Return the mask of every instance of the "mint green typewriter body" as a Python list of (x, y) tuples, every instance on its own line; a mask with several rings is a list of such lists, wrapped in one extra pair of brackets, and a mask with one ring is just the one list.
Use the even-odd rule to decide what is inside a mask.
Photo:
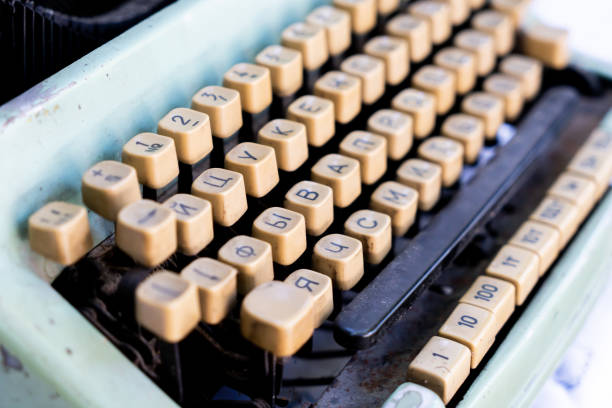
[[(49, 285), (62, 268), (30, 251), (26, 231), (28, 216), (46, 201), (59, 200), (82, 204), (80, 192), (81, 173), (96, 162), (105, 159), (118, 159), (123, 144), (136, 133), (154, 130), (158, 119), (175, 106), (187, 106), (194, 91), (206, 84), (219, 84), (225, 69), (240, 60), (251, 59), (265, 45), (278, 42), (281, 31), (287, 25), (301, 19), (314, 7), (330, 1), (318, 0), (183, 0), (166, 8), (0, 108), (0, 139), (3, 143), (0, 182), (5, 192), (0, 203), (0, 362), (0, 407), (172, 407), (176, 404), (129, 361), (97, 330)], [(612, 195), (607, 195), (560, 260), (535, 298), (460, 402), (460, 407), (528, 406), (574, 337), (605, 284), (612, 266)], [(95, 242), (100, 241), (112, 232), (113, 224), (90, 216)], [(612, 115), (602, 124), (612, 131)]]

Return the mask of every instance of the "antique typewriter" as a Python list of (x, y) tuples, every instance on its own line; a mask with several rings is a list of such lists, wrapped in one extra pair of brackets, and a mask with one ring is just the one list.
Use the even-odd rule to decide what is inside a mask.
[(612, 88), (607, 71), (572, 53), (571, 32), (541, 21), (527, 0), (329, 0), (181, 0), (166, 7), (0, 108), (0, 133), (3, 143), (0, 254), (0, 407), (385, 407), (485, 407), (528, 406), (580, 327), (607, 280), (612, 260), (612, 197), (607, 193), (612, 172)]

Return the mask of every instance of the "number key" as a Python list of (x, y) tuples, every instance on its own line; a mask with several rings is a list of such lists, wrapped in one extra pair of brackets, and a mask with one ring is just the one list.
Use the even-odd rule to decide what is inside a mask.
[(515, 287), (510, 283), (502, 280), (487, 276), (479, 276), (473, 284), (458, 302), (477, 306), (486, 310), (493, 314), (496, 326), (495, 332), (498, 332), (513, 313), (515, 306)]
[(192, 98), (192, 109), (205, 113), (209, 116), (213, 136), (223, 139), (228, 138), (233, 135), (241, 128), (243, 124), (240, 97), (240, 93), (233, 89), (217, 86), (208, 86), (199, 90)]
[(177, 155), (174, 142), (172, 138), (151, 133), (141, 133), (128, 141), (124, 146), (122, 150), (122, 161), (127, 164), (135, 168), (137, 173), (139, 182), (148, 187), (155, 189), (159, 189), (167, 185), (178, 176), (179, 172)]
[(223, 78), (223, 86), (237, 90), (240, 94), (242, 109), (247, 112), (253, 114), (260, 113), (270, 105), (272, 101), (272, 89), (270, 71), (268, 68), (248, 63), (240, 63), (235, 65), (226, 72)]
[(171, 111), (163, 118), (158, 123), (158, 133), (165, 136), (171, 137), (174, 141), (176, 148), (177, 156), (180, 161), (187, 164), (193, 164), (199, 161), (205, 157), (211, 152), (213, 147), (212, 142), (210, 121), (208, 115), (191, 109), (183, 108), (176, 108)]

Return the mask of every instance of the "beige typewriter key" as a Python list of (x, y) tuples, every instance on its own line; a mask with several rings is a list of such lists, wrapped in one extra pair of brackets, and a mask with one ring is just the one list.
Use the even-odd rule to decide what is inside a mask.
[(351, 20), (353, 32), (357, 34), (365, 34), (372, 30), (375, 27), (377, 19), (377, 0), (333, 0), (333, 5), (348, 12)]
[(439, 330), (438, 335), (460, 343), (468, 347), (471, 352), (471, 368), (476, 368), (494, 341), (497, 333), (497, 326), (493, 314), (487, 310), (470, 304), (459, 303)]
[(388, 181), (381, 184), (374, 192), (371, 197), (370, 204), (370, 209), (390, 215), (391, 219), (393, 234), (397, 236), (403, 236), (413, 224), (415, 220), (418, 204), (418, 194), (416, 190), (412, 188), (394, 181)]
[(580, 222), (580, 213), (578, 207), (570, 202), (562, 198), (547, 196), (541, 202), (535, 211), (531, 214), (530, 219), (554, 227), (560, 234), (560, 250), (565, 246), (575, 233)]
[(314, 87), (314, 93), (318, 96), (332, 101), (335, 109), (335, 120), (343, 124), (347, 123), (357, 116), (361, 109), (361, 99), (362, 95), (361, 82), (359, 78), (341, 71), (329, 71), (316, 81)]
[(306, 132), (306, 127), (301, 123), (294, 121), (283, 119), (276, 119), (269, 122), (260, 129), (258, 135), (258, 143), (272, 147), (274, 150), (279, 169), (290, 172), (295, 170), (301, 166), (308, 158), (308, 142)]
[(506, 118), (511, 121), (516, 120), (522, 111), (524, 100), (520, 81), (511, 76), (503, 74), (493, 74), (486, 79), (483, 84), (483, 90), (499, 97), (504, 100), (505, 112)]
[(479, 307), (489, 311), (493, 314), (495, 322), (495, 332), (499, 332), (503, 326), (513, 313), (515, 308), (515, 288), (512, 283), (507, 282), (503, 280), (487, 276), (479, 276), (473, 284), (459, 301), (459, 302)]
[(261, 144), (249, 142), (244, 142), (236, 146), (225, 155), (225, 167), (230, 170), (238, 172), (243, 175), (247, 194), (254, 197), (262, 197), (272, 190), (278, 184), (279, 176), (276, 161), (275, 152), (272, 147)]
[(439, 51), (434, 58), (434, 64), (451, 71), (455, 74), (456, 92), (461, 95), (465, 94), (470, 91), (474, 87), (476, 80), (476, 60), (473, 54), (469, 52), (456, 47), (448, 47)]
[(349, 57), (343, 61), (340, 68), (344, 72), (357, 77), (361, 79), (362, 99), (364, 104), (369, 105), (377, 101), (383, 94), (385, 90), (385, 66), (384, 62), (377, 58), (362, 54), (357, 54)]
[(131, 139), (123, 146), (122, 153), (122, 161), (136, 169), (139, 182), (148, 187), (155, 189), (161, 188), (167, 185), (178, 176), (179, 172), (177, 155), (173, 139), (165, 136), (158, 135), (154, 133), (140, 133)]
[(507, 15), (498, 11), (492, 10), (487, 10), (476, 13), (472, 19), (472, 27), (489, 34), (494, 37), (495, 49), (497, 55), (504, 55), (511, 51), (514, 46), (514, 29), (512, 19)]
[(300, 269), (290, 274), (284, 281), (286, 283), (308, 293), (314, 298), (314, 310), (315, 328), (321, 326), (333, 311), (333, 297), (332, 282), (330, 278), (324, 274), (306, 269)]
[(456, 26), (462, 24), (466, 21), (469, 16), (470, 12), (470, 8), (467, 0), (437, 0), (449, 6), (450, 11), (450, 15), (451, 23)]
[(454, 39), (454, 45), (460, 48), (473, 53), (476, 59), (476, 70), (478, 75), (483, 76), (487, 75), (492, 71), (495, 66), (496, 60), (496, 55), (494, 38), (489, 34), (477, 30), (465, 29), (458, 33)]
[(212, 207), (209, 201), (187, 194), (176, 194), (168, 199), (162, 204), (175, 212), (177, 220), (177, 234), (178, 250), (187, 255), (195, 255), (207, 246), (213, 240), (213, 224)]
[(250, 292), (244, 299), (241, 306), (240, 316), (241, 332), (244, 337), (259, 347), (279, 357), (290, 356), (299, 350), (313, 334), (315, 323), (314, 297), (305, 291), (285, 283), (277, 281), (273, 281), (261, 285)]
[(312, 261), (314, 269), (328, 276), (332, 279), (334, 286), (341, 290), (348, 290), (355, 286), (363, 276), (364, 272), (364, 264), (362, 244), (360, 240), (341, 234), (331, 234), (323, 237), (315, 244)]
[(512, 245), (504, 245), (487, 268), (486, 273), (487, 275), (510, 282), (515, 286), (516, 305), (521, 306), (536, 284), (539, 278), (539, 259), (536, 254), (528, 250)]
[(220, 138), (227, 138), (235, 134), (242, 126), (242, 111), (240, 93), (233, 89), (217, 86), (208, 86), (199, 90), (192, 98), (192, 109), (205, 113), (209, 116), (213, 136)]
[(481, 119), (484, 122), (485, 136), (487, 140), (495, 140), (499, 128), (502, 124), (504, 120), (504, 101), (500, 98), (492, 94), (483, 92), (475, 92), (466, 96), (462, 102), (461, 109), (464, 113), (475, 116)]
[(196, 179), (192, 185), (192, 194), (201, 198), (208, 200), (212, 205), (213, 217), (215, 222), (223, 226), (231, 226), (247, 211), (247, 200), (244, 181), (242, 174), (221, 168), (212, 168), (206, 170)]
[(468, 376), (470, 371), (471, 352), (467, 347), (460, 343), (437, 336), (433, 336), (410, 364), (408, 368), (408, 378), (409, 380), (425, 386), (433, 391), (442, 399), (445, 404), (449, 402)]
[(525, 54), (541, 61), (546, 65), (556, 69), (564, 69), (569, 63), (570, 57), (570, 53), (568, 41), (568, 30), (537, 24), (523, 30), (521, 37), (521, 46), (522, 50)]
[(432, 43), (436, 45), (443, 43), (450, 37), (452, 28), (450, 10), (449, 6), (443, 3), (429, 0), (425, 0), (423, 1), (419, 1), (410, 5), (409, 10), (410, 14), (416, 17), (425, 19), (429, 22)]
[(148, 267), (153, 267), (160, 264), (172, 255), (177, 249), (177, 217), (173, 211), (159, 203), (149, 200), (141, 200), (128, 205), (119, 212), (116, 225), (116, 245), (137, 262)]
[(401, 14), (391, 19), (386, 25), (386, 33), (395, 37), (402, 38), (407, 41), (409, 46), (410, 60), (416, 63), (423, 61), (430, 53), (432, 48), (432, 42), (428, 20), (405, 14)]
[(332, 223), (334, 218), (333, 197), (333, 191), (329, 186), (311, 181), (302, 181), (297, 183), (285, 194), (284, 207), (288, 209), (299, 213), (303, 215), (305, 220), (307, 233), (314, 236), (318, 236), (325, 232)]
[(396, 85), (400, 83), (407, 77), (409, 70), (409, 63), (408, 44), (405, 40), (388, 36), (377, 36), (368, 41), (364, 47), (364, 52), (369, 55), (380, 59), (384, 61), (386, 69), (386, 82), (391, 85)]
[(351, 43), (351, 22), (349, 13), (343, 10), (329, 6), (321, 6), (311, 12), (306, 18), (306, 23), (324, 28), (325, 29), (329, 53), (332, 56), (340, 55), (348, 49)]
[(612, 154), (612, 131), (609, 131), (601, 129), (595, 129), (590, 135), (587, 140), (584, 144), (585, 148), (591, 149), (591, 150), (610, 153)]
[(397, 178), (399, 182), (415, 189), (418, 193), (418, 205), (420, 210), (427, 211), (431, 210), (437, 202), (441, 194), (442, 176), (442, 171), (439, 165), (420, 159), (408, 159), (401, 165), (397, 171)]
[(594, 182), (582, 176), (566, 171), (560, 175), (548, 191), (548, 196), (558, 197), (568, 201), (578, 208), (579, 220), (581, 223), (586, 217), (594, 205), (596, 197), (596, 186)]
[(397, 10), (400, 4), (400, 0), (377, 0), (378, 9), (378, 13), (384, 16), (386, 16), (392, 13)]
[(519, 229), (514, 235), (508, 243), (531, 251), (539, 256), (539, 275), (543, 276), (555, 260), (559, 252), (560, 246), (560, 233), (554, 228), (539, 222), (530, 220), (523, 223)]
[(213, 147), (211, 133), (211, 127), (208, 115), (191, 109), (183, 108), (176, 108), (171, 111), (163, 118), (159, 121), (157, 130), (159, 134), (170, 137), (174, 140), (178, 159), (180, 161), (187, 164), (193, 164), (199, 161), (205, 157), (211, 152)]
[(532, 58), (520, 55), (511, 55), (504, 58), (500, 64), (500, 72), (513, 77), (520, 81), (522, 93), (523, 97), (527, 100), (532, 100), (538, 93), (541, 87), (542, 75), (542, 64), (538, 61)]
[(368, 120), (368, 131), (384, 136), (387, 140), (387, 155), (393, 160), (400, 160), (408, 153), (412, 146), (413, 140), (413, 120), (411, 116), (395, 110), (387, 109), (382, 109), (373, 114)]
[(58, 263), (65, 265), (73, 264), (90, 250), (93, 245), (87, 213), (84, 207), (64, 202), (50, 202), (39, 209), (28, 218), (28, 235), (31, 249), (36, 252)]
[(360, 240), (362, 242), (365, 260), (371, 264), (379, 264), (391, 250), (392, 242), (392, 237), (391, 218), (386, 214), (377, 211), (367, 210), (359, 210), (352, 214), (346, 221), (344, 225), (344, 229), (346, 234)]
[(450, 187), (459, 179), (463, 165), (463, 158), (464, 154), (462, 144), (452, 139), (441, 136), (437, 136), (426, 139), (419, 147), (418, 152), (419, 157), (439, 165), (442, 172), (442, 185), (445, 187)]
[(198, 289), (201, 313), (201, 320), (208, 324), (218, 324), (225, 318), (235, 304), (237, 295), (237, 269), (211, 258), (198, 258), (181, 270), (180, 277), (195, 285)]
[(439, 114), (446, 114), (452, 107), (455, 101), (456, 83), (456, 79), (455, 75), (452, 71), (432, 65), (426, 65), (417, 71), (412, 78), (412, 86), (434, 95), (436, 100), (436, 112)]
[(307, 70), (315, 70), (321, 67), (327, 61), (329, 54), (327, 46), (326, 30), (320, 26), (299, 22), (291, 25), (282, 32), (281, 39), (282, 44), (286, 47), (294, 49), (298, 51), (302, 54), (302, 59), (303, 67)]
[(464, 160), (468, 163), (474, 163), (477, 159), (480, 151), (484, 143), (484, 125), (482, 120), (470, 115), (458, 113), (448, 116), (443, 123), (441, 129), (442, 135), (450, 138), (462, 144), (464, 153)]
[(369, 185), (374, 183), (382, 177), (386, 171), (387, 167), (387, 143), (384, 137), (369, 132), (361, 131), (352, 131), (341, 142), (339, 148), (339, 152), (343, 155), (356, 159), (360, 162), (361, 176), (361, 181), (365, 184)]
[(255, 114), (259, 113), (268, 107), (272, 101), (272, 89), (270, 71), (268, 68), (248, 63), (238, 63), (223, 75), (223, 86), (237, 90), (240, 94), (242, 109), (249, 113)]
[(288, 119), (303, 123), (306, 127), (308, 142), (311, 146), (319, 147), (325, 144), (335, 134), (334, 104), (329, 100), (315, 96), (309, 95), (305, 95), (292, 102), (288, 109), (287, 115)]
[(83, 201), (86, 206), (101, 216), (111, 221), (115, 221), (118, 213), (124, 206), (141, 199), (141, 193), (136, 172), (134, 168), (121, 162), (113, 161), (103, 161), (96, 164), (85, 172), (82, 178), (81, 187)]
[(594, 182), (597, 186), (595, 196), (598, 201), (609, 186), (612, 175), (612, 156), (610, 152), (602, 151), (586, 145), (579, 150), (567, 167), (568, 171), (587, 178)]
[(412, 116), (413, 120), (413, 132), (416, 139), (421, 139), (429, 135), (432, 131), (435, 125), (436, 115), (436, 102), (435, 97), (431, 94), (420, 91), (416, 89), (407, 89), (402, 91), (393, 98), (392, 103), (392, 108), (399, 111), (406, 113)]
[(293, 49), (277, 45), (272, 45), (267, 47), (258, 54), (255, 59), (256, 63), (269, 69), (271, 78), (272, 89), (274, 93), (279, 96), (283, 96), (292, 95), (300, 89), (303, 83), (303, 74), (302, 57), (301, 53)]
[(163, 270), (153, 274), (138, 285), (135, 295), (135, 315), (138, 323), (165, 341), (171, 343), (177, 343), (187, 336), (196, 326), (201, 317), (198, 293), (196, 286), (178, 275), (167, 270)]
[(236, 268), (238, 271), (237, 285), (239, 293), (244, 295), (259, 285), (274, 279), (272, 252), (271, 246), (268, 242), (245, 235), (240, 235), (232, 238), (228, 241), (219, 249), (218, 254), (219, 260)]
[(254, 221), (252, 230), (253, 236), (269, 243), (272, 247), (272, 254), (275, 262), (282, 265), (289, 265), (296, 261), (306, 249), (306, 229), (304, 216), (300, 213), (279, 207), (272, 207), (263, 211)]
[(313, 181), (329, 186), (333, 189), (334, 205), (339, 207), (344, 208), (351, 204), (361, 193), (361, 186), (360, 165), (358, 160), (338, 154), (328, 154), (320, 159), (311, 169), (311, 177)]
[(472, 10), (481, 8), (485, 5), (486, 1), (487, 0), (468, 0), (468, 3)]
[(491, 0), (491, 4), (492, 8), (496, 10), (506, 14), (510, 16), (514, 27), (518, 27), (522, 21), (528, 5), (531, 0)]

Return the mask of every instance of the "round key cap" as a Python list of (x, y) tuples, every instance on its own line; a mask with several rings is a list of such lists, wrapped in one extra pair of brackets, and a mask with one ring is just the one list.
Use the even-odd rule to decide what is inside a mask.
[(221, 322), (231, 310), (236, 301), (237, 285), (237, 269), (211, 258), (198, 258), (182, 269), (180, 274), (181, 278), (192, 283), (197, 287), (202, 321), (209, 324), (217, 324)]
[(454, 39), (454, 45), (460, 48), (473, 53), (476, 58), (477, 75), (483, 76), (487, 75), (492, 71), (495, 66), (496, 60), (495, 44), (493, 36), (477, 30), (465, 29), (458, 33)]
[(382, 406), (382, 408), (400, 408), (408, 406), (417, 406), (425, 408), (444, 408), (444, 404), (440, 397), (428, 388), (412, 383), (403, 383), (392, 393)]
[(495, 44), (495, 48), (497, 55), (504, 55), (511, 51), (514, 45), (514, 28), (511, 18), (506, 14), (493, 10), (486, 10), (477, 13), (472, 19), (472, 27), (476, 29), (487, 33), (493, 36)]
[(174, 253), (177, 249), (177, 225), (176, 216), (174, 212), (160, 204), (150, 200), (140, 200), (125, 207), (119, 212), (116, 227), (116, 243), (119, 248), (139, 263), (148, 267), (153, 267), (160, 264)]
[(301, 123), (294, 121), (283, 119), (276, 119), (269, 122), (260, 129), (257, 139), (258, 143), (272, 147), (274, 150), (279, 169), (290, 172), (299, 168), (308, 159), (308, 141), (306, 131), (306, 127)]
[(456, 141), (462, 144), (464, 153), (464, 160), (468, 163), (473, 163), (477, 160), (479, 153), (483, 146), (485, 137), (484, 130), (484, 124), (482, 120), (476, 117), (470, 115), (458, 113), (458, 114), (449, 115), (445, 120), (442, 125), (441, 131), (443, 135)]
[(358, 160), (343, 155), (335, 154), (328, 154), (319, 160), (311, 169), (311, 176), (312, 180), (330, 187), (333, 189), (334, 201), (334, 205), (344, 208), (351, 204), (361, 193), (361, 186), (360, 165)]
[(363, 54), (357, 54), (349, 57), (342, 62), (341, 67), (342, 71), (361, 79), (362, 99), (364, 104), (369, 105), (374, 103), (383, 95), (385, 88), (385, 66), (384, 62), (377, 58)]
[(346, 234), (360, 240), (363, 246), (365, 261), (371, 264), (379, 264), (391, 250), (392, 242), (391, 218), (386, 214), (370, 210), (359, 210), (352, 214), (346, 221), (344, 225), (344, 229)]
[(357, 34), (365, 34), (372, 30), (375, 27), (377, 19), (377, 7), (376, 0), (334, 0), (333, 5), (348, 12), (351, 20), (353, 32)]
[(238, 270), (237, 285), (239, 294), (245, 294), (261, 284), (273, 280), (274, 276), (272, 253), (271, 245), (268, 242), (245, 235), (239, 235), (229, 240), (219, 249), (218, 254), (219, 260), (234, 267)]
[(437, 136), (426, 139), (419, 147), (418, 152), (420, 157), (426, 160), (437, 164), (441, 167), (442, 173), (442, 185), (445, 187), (451, 187), (459, 178), (463, 165), (463, 146), (458, 142), (442, 136)]
[(124, 206), (141, 199), (141, 194), (136, 171), (133, 167), (123, 163), (115, 161), (103, 161), (96, 164), (85, 172), (82, 178), (81, 187), (83, 201), (87, 207), (101, 216), (111, 221), (115, 221), (118, 213)]
[(429, 24), (428, 20), (405, 14), (401, 14), (391, 19), (386, 25), (386, 30), (387, 34), (404, 39), (409, 42), (409, 51), (411, 61), (417, 63), (421, 62), (430, 54), (432, 47), (432, 43)]
[(429, 211), (435, 206), (441, 194), (442, 176), (442, 171), (440, 166), (425, 160), (417, 159), (408, 159), (397, 169), (397, 178), (399, 182), (413, 188), (418, 192), (419, 208), (424, 211)]
[(209, 116), (213, 136), (223, 139), (234, 135), (242, 126), (242, 110), (240, 97), (240, 93), (233, 89), (217, 86), (208, 86), (199, 90), (192, 98), (192, 109), (205, 113)]
[(362, 244), (360, 240), (341, 234), (331, 234), (323, 237), (316, 243), (313, 252), (313, 267), (318, 271), (328, 276), (332, 279), (334, 286), (341, 290), (348, 290), (358, 283), (364, 273), (364, 264)]
[(436, 104), (435, 97), (431, 94), (415, 89), (407, 89), (402, 91), (394, 97), (391, 104), (393, 109), (409, 114), (413, 119), (413, 130), (415, 138), (421, 139), (429, 135), (432, 131), (435, 125), (436, 115)]
[(452, 71), (433, 65), (426, 65), (417, 71), (412, 78), (412, 86), (434, 95), (436, 100), (436, 112), (439, 114), (446, 114), (451, 108), (455, 102), (456, 84), (456, 79), (455, 75)]
[(412, 146), (413, 140), (413, 120), (411, 116), (395, 110), (387, 109), (383, 109), (374, 113), (368, 120), (368, 130), (386, 138), (387, 142), (387, 155), (393, 160), (400, 160), (408, 153)]
[(485, 127), (485, 135), (487, 140), (495, 140), (499, 128), (503, 122), (504, 118), (504, 103), (502, 99), (490, 93), (478, 92), (469, 94), (465, 97), (462, 103), (461, 108), (464, 113), (480, 118), (483, 122)]
[(240, 94), (242, 109), (249, 113), (256, 114), (261, 112), (271, 104), (272, 100), (272, 89), (270, 71), (268, 68), (248, 63), (240, 63), (235, 65), (223, 75), (223, 86), (237, 90)]
[(409, 61), (408, 44), (405, 40), (388, 36), (377, 36), (368, 41), (364, 47), (364, 53), (380, 59), (384, 61), (386, 69), (386, 80), (389, 85), (397, 85), (403, 81), (407, 76), (409, 72)]
[(333, 197), (333, 190), (329, 187), (325, 185), (311, 181), (301, 181), (296, 184), (289, 190), (285, 196), (284, 204), (285, 208), (300, 213), (305, 217), (306, 229), (309, 235), (317, 236), (323, 234), (332, 223), (334, 218)]
[(164, 187), (177, 177), (179, 173), (178, 162), (174, 141), (172, 138), (151, 133), (140, 133), (131, 139), (123, 146), (122, 153), (122, 161), (136, 169), (139, 182), (146, 186), (154, 189), (158, 189)]
[(273, 281), (261, 285), (250, 292), (244, 299), (242, 303), (240, 315), (241, 332), (244, 337), (259, 347), (270, 352), (279, 357), (290, 356), (299, 350), (313, 334), (315, 321), (314, 297), (305, 291), (283, 282)]
[(230, 170), (238, 172), (243, 175), (247, 194), (256, 197), (262, 197), (271, 191), (279, 183), (279, 177), (274, 148), (261, 144), (249, 142), (244, 142), (236, 146), (225, 155), (225, 167)]
[(312, 25), (319, 26), (325, 29), (327, 40), (329, 54), (333, 56), (340, 55), (348, 49), (351, 43), (351, 22), (349, 13), (341, 9), (329, 6), (321, 6), (312, 11), (306, 18), (306, 22)]
[(269, 243), (272, 247), (273, 260), (277, 263), (283, 265), (289, 265), (296, 261), (306, 249), (306, 230), (304, 217), (300, 213), (279, 207), (272, 207), (265, 210), (257, 217), (253, 223), (253, 236)]
[(162, 270), (151, 275), (138, 286), (135, 296), (135, 310), (136, 320), (144, 327), (165, 341), (171, 343), (179, 342), (194, 329), (201, 317), (197, 289), (195, 285), (173, 273), (166, 270)]
[(211, 168), (203, 172), (192, 184), (192, 194), (209, 201), (212, 205), (214, 221), (223, 226), (232, 226), (246, 211), (248, 206), (244, 181), (242, 174), (222, 168)]
[(93, 244), (86, 209), (80, 206), (64, 202), (50, 202), (31, 215), (28, 220), (28, 235), (31, 249), (47, 258), (64, 265), (73, 264), (90, 250)]
[(326, 30), (320, 26), (300, 22), (291, 25), (282, 32), (281, 39), (283, 46), (297, 50), (302, 54), (303, 67), (308, 70), (315, 70), (321, 67), (327, 60), (329, 55), (327, 45)]
[(330, 100), (310, 95), (305, 95), (292, 102), (288, 109), (287, 118), (304, 124), (306, 126), (308, 141), (310, 145), (317, 147), (324, 145), (334, 135), (335, 131), (334, 105)]
[(315, 327), (320, 327), (333, 311), (333, 299), (332, 282), (329, 277), (321, 273), (306, 269), (300, 269), (290, 274), (284, 281), (286, 283), (290, 285), (306, 292), (314, 298), (314, 309)]
[(361, 81), (359, 78), (341, 71), (329, 71), (317, 80), (314, 87), (314, 93), (318, 96), (329, 100), (333, 103), (335, 110), (335, 120), (345, 125), (357, 116), (361, 109), (361, 97), (362, 93), (361, 86)]
[(187, 255), (195, 255), (206, 247), (213, 240), (213, 224), (212, 207), (209, 201), (187, 194), (176, 194), (169, 198), (163, 203), (164, 207), (171, 209), (175, 213), (177, 220), (177, 236), (178, 250)]
[(356, 159), (360, 162), (361, 176), (361, 181), (365, 184), (373, 184), (385, 174), (387, 167), (387, 143), (384, 137), (369, 132), (359, 131), (352, 131), (341, 142), (339, 148), (340, 153), (346, 156)]
[(165, 136), (171, 137), (174, 141), (178, 159), (182, 162), (188, 164), (193, 164), (201, 160), (211, 152), (213, 147), (210, 121), (207, 114), (190, 109), (184, 108), (177, 108), (172, 110), (158, 122), (158, 133)]
[(272, 45), (267, 47), (258, 54), (255, 59), (256, 63), (269, 69), (272, 83), (272, 88), (275, 95), (284, 96), (292, 95), (300, 89), (303, 83), (303, 70), (302, 57), (301, 53), (293, 49), (276, 45)]

